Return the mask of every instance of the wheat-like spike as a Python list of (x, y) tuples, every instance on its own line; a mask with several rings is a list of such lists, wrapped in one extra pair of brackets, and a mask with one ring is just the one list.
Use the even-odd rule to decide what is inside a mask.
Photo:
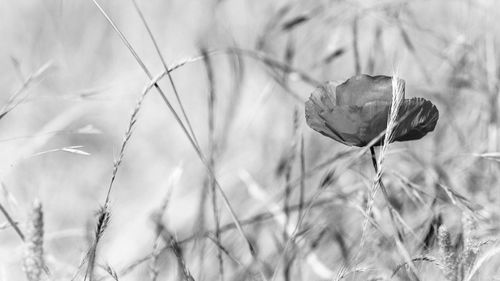
[(438, 240), (440, 256), (442, 265), (442, 269), (447, 281), (458, 281), (457, 270), (458, 269), (457, 256), (455, 250), (451, 242), (450, 234), (444, 225), (441, 225), (438, 230)]
[(44, 234), (43, 223), (43, 212), (41, 203), (37, 200), (34, 201), (28, 220), (25, 233), (26, 235), (24, 256), (23, 263), (23, 269), (29, 281), (37, 281), (41, 280), (45, 265), (43, 255), (43, 238)]
[(149, 275), (151, 281), (156, 281), (158, 278), (160, 271), (158, 264), (159, 257), (161, 253), (161, 249), (160, 245), (161, 237), (157, 237), (157, 238), (154, 243), (153, 250), (151, 254), (150, 262), (148, 267)]
[(87, 265), (87, 269), (85, 275), (84, 280), (90, 280), (90, 281), (94, 280), (94, 271), (96, 263), (97, 251), (98, 245), (109, 223), (111, 214), (110, 211), (109, 204), (106, 203), (105, 205), (101, 207), (97, 213), (97, 222), (96, 229), (94, 235), (93, 241), (89, 249), (86, 257)]
[(475, 232), (477, 228), (477, 224), (473, 217), (468, 214), (464, 213), (462, 216), (462, 223), (464, 239), (464, 248), (460, 262), (460, 271), (463, 278), (467, 275), (472, 267), (476, 259), (479, 248), (479, 244)]
[(381, 175), (382, 171), (383, 165), (382, 165), (385, 158), (385, 152), (387, 151), (388, 145), (392, 142), (394, 138), (395, 128), (398, 122), (398, 114), (405, 96), (405, 85), (403, 81), (395, 73), (392, 78), (392, 101), (387, 124), (385, 135), (382, 148), (381, 148), (378, 160), (378, 165)]
[(104, 267), (104, 269), (109, 276), (115, 281), (119, 281), (118, 276), (118, 275), (114, 269), (108, 264)]

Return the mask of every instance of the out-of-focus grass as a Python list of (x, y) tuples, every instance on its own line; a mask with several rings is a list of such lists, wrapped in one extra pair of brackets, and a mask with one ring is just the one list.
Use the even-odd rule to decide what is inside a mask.
[[(461, 218), (472, 210), (478, 226), (473, 235), (477, 243), (491, 241), (480, 248), (475, 280), (499, 277), (496, 253), (499, 228), (498, 141), (499, 40), (496, 22), (500, 8), (495, 1), (142, 1), (138, 2), (169, 65), (200, 55), (200, 46), (217, 51), (235, 46), (292, 66), (317, 81), (344, 80), (354, 74), (356, 62), (352, 46), (357, 46), (361, 73), (391, 75), (394, 69), (407, 83), (406, 96), (423, 96), (436, 103), (441, 113), (436, 130), (420, 141), (391, 144), (385, 160), (383, 180), (403, 221), (414, 231), (405, 230), (404, 246), (412, 258), (425, 257), (427, 262), (414, 261), (420, 280), (443, 280), (445, 274), (429, 260), (442, 261), (436, 240), (438, 223), (430, 233), (432, 218), (441, 217), (451, 236), (451, 243), (457, 248), (464, 236)], [(88, 249), (96, 221), (94, 214), (105, 198), (113, 167), (136, 100), (149, 81), (92, 1), (53, 1), (34, 2), (30, 1), (0, 1), (0, 106), (4, 106), (28, 77), (49, 61), (51, 66), (27, 87), (18, 106), (0, 119), (0, 180), (2, 184), (1, 204), (24, 231), (33, 201), (38, 197), (44, 208), (44, 255), (52, 280), (68, 280), (75, 274)], [(246, 280), (263, 272), (269, 280), (275, 271), (277, 280), (284, 280), (283, 265), (290, 262), (290, 280), (321, 280), (310, 260), (316, 258), (336, 275), (344, 266), (349, 273), (356, 265), (366, 270), (344, 277), (349, 280), (387, 280), (405, 260), (394, 244), (385, 200), (378, 194), (371, 219), (379, 228), (369, 224), (363, 249), (359, 249), (364, 209), (374, 175), (368, 154), (353, 160), (358, 150), (349, 149), (310, 130), (303, 120), (303, 103), (315, 86), (265, 60), (240, 55), (242, 81), (236, 76), (235, 57), (226, 52), (211, 55), (215, 92), (215, 140), (227, 133), (227, 139), (215, 161), (216, 176), (240, 219), (254, 218), (244, 229), (256, 248), (258, 260), (252, 259), (235, 229), (221, 233), (221, 245), (239, 264), (223, 253), (225, 280)], [(196, 280), (218, 280), (217, 247), (207, 239), (183, 241), (200, 231), (213, 229), (214, 222), (209, 198), (204, 209), (205, 228), (199, 229), (199, 206), (208, 173), (154, 89), (144, 101), (111, 194), (111, 219), (97, 250), (97, 265), (110, 265), (118, 274), (119, 280), (147, 280), (151, 262), (145, 262), (126, 275), (121, 270), (154, 251), (155, 225), (151, 217), (171, 187), (172, 193), (162, 223), (180, 244), (187, 267)], [(285, 163), (293, 142), (300, 143), (293, 131), (293, 115), (299, 109), (299, 135), (303, 135), (306, 172), (343, 150), (354, 152), (334, 161), (305, 180), (305, 205), (314, 200), (293, 243), (285, 241), (276, 206), (283, 207), (286, 176), (277, 173), (278, 167), (291, 164), (291, 223), (297, 222), (299, 163), (298, 144), (293, 162)], [(171, 73), (203, 151), (208, 156), (208, 81), (203, 61), (186, 64)], [(155, 76), (163, 67), (132, 2), (102, 1), (103, 6)], [(0, 280), (22, 280), (24, 244), (3, 216), (0, 220)], [(176, 257), (168, 251), (157, 258), (158, 277), (174, 281), (178, 273)], [(233, 221), (219, 200), (221, 228)], [(317, 191), (327, 170), (334, 170), (332, 183)], [(409, 280), (411, 271), (403, 266), (393, 279)], [(159, 84), (173, 102), (173, 94), (166, 77)], [(358, 18), (357, 37), (353, 45), (353, 19)], [(183, 173), (172, 185), (170, 178), (176, 169)], [(60, 149), (75, 146), (91, 155)], [(110, 278), (100, 267), (96, 275)], [(258, 224), (258, 213), (268, 219)], [(259, 191), (268, 200), (260, 200), (255, 192)], [(430, 242), (424, 251), (421, 241)]]

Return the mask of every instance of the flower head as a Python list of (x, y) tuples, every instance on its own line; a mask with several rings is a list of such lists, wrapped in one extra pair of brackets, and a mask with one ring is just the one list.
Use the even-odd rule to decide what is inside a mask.
[[(305, 105), (306, 121), (309, 126), (320, 133), (342, 143), (352, 146), (365, 146), (385, 130), (392, 103), (392, 77), (382, 76), (357, 75), (337, 86), (332, 82), (326, 82), (315, 90)], [(392, 133), (392, 141), (404, 141), (420, 139), (435, 128), (439, 115), (437, 108), (428, 100), (421, 98), (404, 99), (404, 86), (403, 89), (403, 99), (398, 112), (396, 125)], [(375, 145), (379, 145), (383, 143), (382, 137)], [(403, 79), (398, 81), (404, 85)]]

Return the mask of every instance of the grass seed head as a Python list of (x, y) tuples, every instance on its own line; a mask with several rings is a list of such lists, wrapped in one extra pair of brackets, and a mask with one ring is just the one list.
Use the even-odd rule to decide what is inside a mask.
[(44, 267), (45, 266), (43, 256), (43, 238), (44, 234), (43, 223), (43, 216), (42, 205), (37, 199), (33, 204), (28, 219), (26, 229), (26, 235), (23, 265), (23, 269), (29, 281), (37, 281), (41, 280)]
[(448, 281), (457, 281), (457, 272), (458, 266), (457, 257), (454, 246), (452, 245), (451, 240), (450, 234), (444, 225), (441, 225), (438, 230), (438, 235), (439, 251), (441, 259), (443, 273)]

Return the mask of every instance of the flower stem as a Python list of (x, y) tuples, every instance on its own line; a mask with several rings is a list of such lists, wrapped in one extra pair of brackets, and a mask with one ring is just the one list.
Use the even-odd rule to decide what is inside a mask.
[[(376, 156), (375, 149), (371, 145), (370, 150), (373, 164), (375, 171), (378, 184), (384, 196), (387, 206), (389, 213), (390, 218), (394, 233), (394, 238), (399, 250), (400, 250), (403, 257), (409, 257), (409, 253), (404, 246), (403, 231), (399, 227), (396, 218), (396, 214), (399, 219), (399, 215), (397, 211), (394, 207), (389, 199), (389, 195), (387, 190), (382, 180), (382, 172), (380, 171), (381, 167), (378, 166)], [(410, 280), (419, 280), (416, 268), (411, 259), (407, 259), (411, 272), (415, 276)]]
[(374, 146), (371, 146), (370, 149), (372, 161), (373, 167), (374, 165), (375, 173), (377, 174), (377, 178), (379, 186), (383, 194), (387, 204), (388, 210), (389, 208), (389, 213), (394, 230), (398, 236), (399, 240), (403, 242), (403, 236), (396, 224), (396, 221), (394, 215), (395, 210), (390, 201), (388, 192), (382, 180), (381, 173), (379, 176), (379, 168), (377, 162)]
[[(376, 174), (378, 172), (378, 168), (377, 163), (376, 154), (374, 148), (374, 146), (371, 146), (370, 149), (372, 161)], [(380, 185), (382, 185), (381, 180), (379, 180)]]

